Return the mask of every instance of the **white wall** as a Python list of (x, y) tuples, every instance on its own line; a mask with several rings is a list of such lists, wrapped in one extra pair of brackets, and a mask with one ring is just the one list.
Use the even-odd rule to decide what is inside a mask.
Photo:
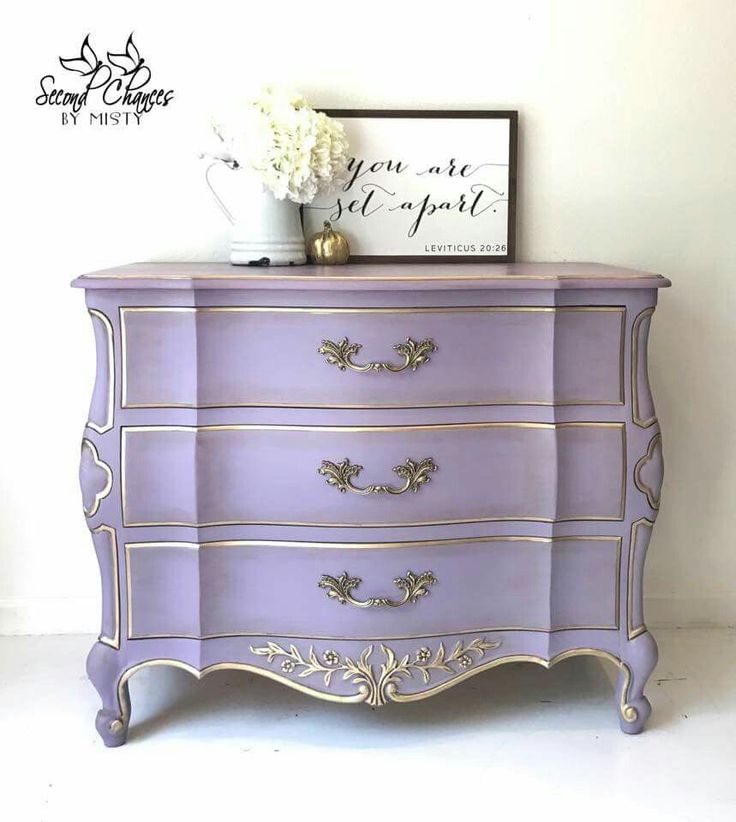
[[(0, 631), (96, 630), (97, 566), (83, 519), (76, 481), (78, 446), (93, 378), (92, 333), (80, 292), (67, 288), (71, 277), (86, 270), (147, 258), (222, 259), (226, 248), (226, 226), (209, 198), (195, 154), (210, 111), (269, 81), (299, 87), (316, 106), (519, 108), (520, 118), (519, 258), (523, 260), (596, 260), (658, 271), (672, 278), (675, 288), (662, 294), (652, 340), (653, 383), (666, 444), (667, 484), (647, 570), (650, 623), (736, 622), (736, 473), (734, 283), (736, 272), (736, 48), (736, 1), (724, 0), (558, 0), (554, 2), (431, 2), (250, 3), (79, 2), (16, 4), (2, 50), (4, 259), (0, 344), (4, 393), (0, 411)], [(151, 114), (139, 129), (63, 129), (54, 112), (35, 106), (36, 83), (62, 56), (70, 56), (88, 31), (101, 51), (124, 41), (131, 29), (158, 82), (177, 90), (173, 106)]]

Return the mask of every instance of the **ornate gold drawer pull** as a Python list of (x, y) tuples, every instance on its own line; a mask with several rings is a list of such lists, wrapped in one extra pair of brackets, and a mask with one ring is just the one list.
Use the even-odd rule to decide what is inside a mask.
[(361, 350), (362, 345), (358, 343), (350, 343), (347, 338), (343, 338), (340, 342), (336, 343), (330, 340), (323, 340), (318, 352), (325, 356), (327, 363), (336, 365), (341, 371), (348, 369), (359, 372), (382, 371), (400, 372), (409, 369), (416, 371), (419, 366), (430, 361), (429, 355), (438, 349), (432, 339), (425, 339), (418, 343), (408, 336), (406, 342), (394, 344), (393, 348), (405, 361), (398, 365), (388, 362), (371, 362), (361, 365), (352, 361), (352, 357)]
[(436, 584), (437, 580), (432, 572), (428, 571), (416, 576), (412, 571), (408, 570), (405, 577), (400, 577), (393, 580), (394, 584), (404, 593), (401, 600), (394, 600), (388, 597), (373, 597), (363, 600), (356, 599), (351, 592), (360, 585), (362, 579), (350, 577), (346, 571), (338, 577), (323, 575), (318, 583), (319, 587), (325, 589), (329, 598), (335, 599), (341, 604), (348, 603), (360, 608), (379, 607), (386, 607), (397, 608), (409, 603), (415, 603), (422, 597), (429, 593), (428, 586)]
[(352, 480), (362, 470), (363, 466), (352, 463), (346, 458), (338, 464), (324, 459), (318, 471), (319, 474), (326, 477), (327, 484), (336, 487), (342, 494), (348, 491), (361, 495), (365, 495), (386, 493), (394, 495), (399, 495), (409, 491), (416, 493), (422, 485), (427, 483), (431, 480), (430, 473), (437, 470), (437, 466), (431, 458), (426, 458), (416, 462), (408, 457), (404, 464), (393, 467), (393, 471), (404, 480), (404, 484), (399, 487), (386, 484), (369, 485), (364, 487), (359, 487), (352, 484)]

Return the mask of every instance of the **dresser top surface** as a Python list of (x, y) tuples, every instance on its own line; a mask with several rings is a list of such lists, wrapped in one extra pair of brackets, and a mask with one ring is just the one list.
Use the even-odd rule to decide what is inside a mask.
[(259, 267), (237, 266), (222, 262), (143, 262), (91, 272), (74, 280), (72, 286), (96, 289), (197, 289), (355, 290), (520, 289), (657, 288), (670, 286), (670, 280), (654, 273), (589, 262), (561, 263), (520, 263), (504, 264), (458, 263), (417, 264), (399, 263), (351, 264), (337, 266), (297, 266)]

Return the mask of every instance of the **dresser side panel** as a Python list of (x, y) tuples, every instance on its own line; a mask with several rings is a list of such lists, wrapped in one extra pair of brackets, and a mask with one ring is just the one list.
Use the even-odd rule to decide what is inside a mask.
[(88, 417), (87, 428), (101, 434), (110, 430), (114, 423), (115, 398), (114, 335), (112, 321), (106, 314), (96, 308), (88, 308), (89, 314), (92, 321), (95, 339), (96, 365), (95, 379)]
[(99, 637), (100, 641), (114, 648), (119, 648), (121, 639), (121, 595), (119, 575), (119, 562), (118, 547), (115, 528), (105, 525), (100, 525), (91, 532), (100, 572), (101, 582), (101, 627)]

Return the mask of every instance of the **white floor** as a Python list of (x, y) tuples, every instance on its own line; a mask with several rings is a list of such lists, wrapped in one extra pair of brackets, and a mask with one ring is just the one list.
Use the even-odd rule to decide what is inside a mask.
[(127, 746), (106, 750), (92, 727), (98, 699), (83, 670), (91, 636), (0, 637), (0, 743), (4, 761), (0, 769), (0, 818), (8, 821), (75, 820), (233, 819), (354, 820), (484, 818), (509, 822), (540, 817), (595, 820), (693, 820), (711, 822), (736, 819), (736, 629), (659, 631), (660, 662), (647, 691), (655, 709), (646, 732), (629, 738), (618, 731), (611, 684), (615, 672), (596, 659), (574, 658), (548, 671), (526, 663), (493, 669), (427, 701), (375, 710), (320, 702), (261, 678), (234, 672), (217, 673), (200, 682), (176, 669), (143, 670), (131, 682), (133, 720)]

